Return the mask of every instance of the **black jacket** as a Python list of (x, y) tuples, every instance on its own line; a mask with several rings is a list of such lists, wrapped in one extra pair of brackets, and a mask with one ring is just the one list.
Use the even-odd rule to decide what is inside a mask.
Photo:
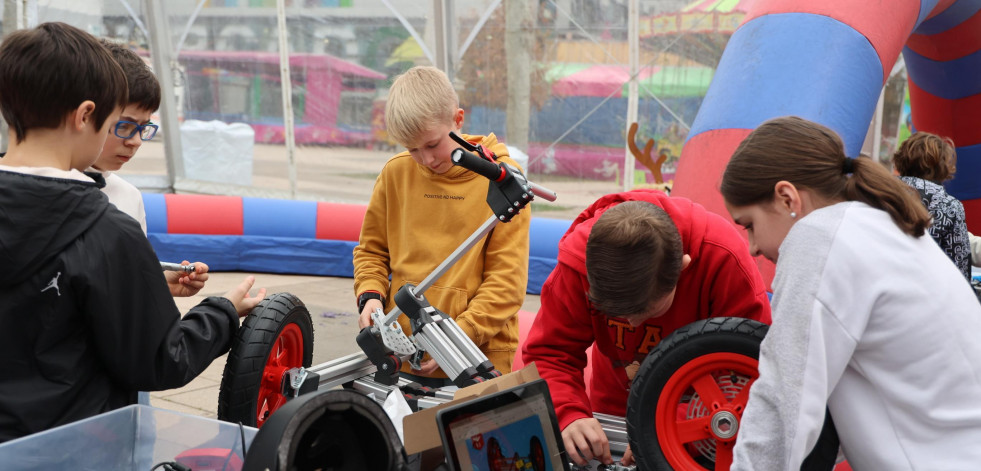
[(216, 358), (227, 351), (239, 320), (232, 303), (225, 298), (207, 298), (182, 318), (172, 298), (154, 252), (137, 222), (112, 206), (96, 184), (0, 171), (0, 442), (47, 429), (135, 403), (137, 391), (176, 388), (187, 384)]

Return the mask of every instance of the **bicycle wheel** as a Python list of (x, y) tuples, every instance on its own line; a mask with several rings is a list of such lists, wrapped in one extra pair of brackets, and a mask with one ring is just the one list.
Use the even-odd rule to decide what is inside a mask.
[(310, 366), (312, 361), (313, 331), (311, 316), (302, 301), (288, 293), (277, 293), (266, 298), (246, 317), (233, 342), (224, 370), (219, 392), (218, 419), (256, 427), (261, 427), (269, 416), (285, 403), (287, 399), (283, 392), (286, 372), (292, 368)]
[(711, 318), (692, 323), (674, 332), (655, 347), (643, 362), (633, 382), (628, 400), (627, 427), (630, 444), (640, 469), (662, 470), (729, 469), (740, 419), (748, 398), (749, 387), (757, 377), (759, 346), (768, 328), (764, 323), (742, 318)]

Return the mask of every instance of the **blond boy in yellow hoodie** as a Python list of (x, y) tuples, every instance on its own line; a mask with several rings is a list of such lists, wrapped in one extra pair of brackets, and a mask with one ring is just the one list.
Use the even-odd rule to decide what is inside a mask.
[[(354, 286), (360, 312), (359, 325), (364, 327), (370, 324), (370, 312), (379, 307), (387, 312), (394, 307), (393, 295), (406, 283), (417, 285), (493, 214), (486, 201), (488, 179), (452, 164), (449, 154), (459, 146), (449, 136), (449, 131), (460, 133), (465, 117), (455, 90), (445, 74), (434, 67), (414, 67), (393, 81), (386, 106), (386, 124), (389, 135), (407, 149), (388, 161), (377, 179), (354, 254)], [(423, 294), (431, 304), (454, 320), (502, 374), (510, 372), (518, 341), (518, 312), (526, 293), (529, 247), (530, 208), (526, 208), (509, 222), (497, 225), (490, 234), (466, 253)], [(428, 355), (418, 371), (405, 364), (401, 374), (424, 385), (436, 387), (452, 384)], [(498, 161), (519, 167), (508, 155), (507, 147), (490, 134), (486, 136), (461, 135), (469, 142), (480, 145), (496, 154)], [(408, 319), (404, 314), (398, 320), (407, 335), (411, 335)]]

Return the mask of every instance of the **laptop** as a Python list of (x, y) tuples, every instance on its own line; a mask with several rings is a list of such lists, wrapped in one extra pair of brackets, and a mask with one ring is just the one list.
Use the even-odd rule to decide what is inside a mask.
[(496, 471), (501, 470), (570, 471), (569, 458), (565, 451), (554, 410), (546, 383), (542, 378), (534, 381), (445, 408), (437, 412), (436, 419), (448, 465), (452, 471)]

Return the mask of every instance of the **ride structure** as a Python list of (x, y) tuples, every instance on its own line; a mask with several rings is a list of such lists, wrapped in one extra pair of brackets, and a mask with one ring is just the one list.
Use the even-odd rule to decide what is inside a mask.
[[(862, 148), (884, 84), (902, 52), (908, 72), (913, 128), (953, 138), (957, 148), (959, 174), (947, 184), (948, 191), (964, 203), (968, 227), (974, 233), (981, 231), (981, 131), (981, 3), (977, 0), (907, 0), (891, 2), (859, 2), (848, 0), (799, 1), (795, 0), (755, 0), (729, 41), (683, 147), (672, 194), (695, 200), (711, 211), (728, 216), (716, 186), (729, 159), (740, 142), (763, 121), (792, 114), (824, 125), (836, 131), (844, 140), (847, 155), (857, 157)], [(760, 266), (766, 280), (772, 279), (773, 265), (762, 260)]]

